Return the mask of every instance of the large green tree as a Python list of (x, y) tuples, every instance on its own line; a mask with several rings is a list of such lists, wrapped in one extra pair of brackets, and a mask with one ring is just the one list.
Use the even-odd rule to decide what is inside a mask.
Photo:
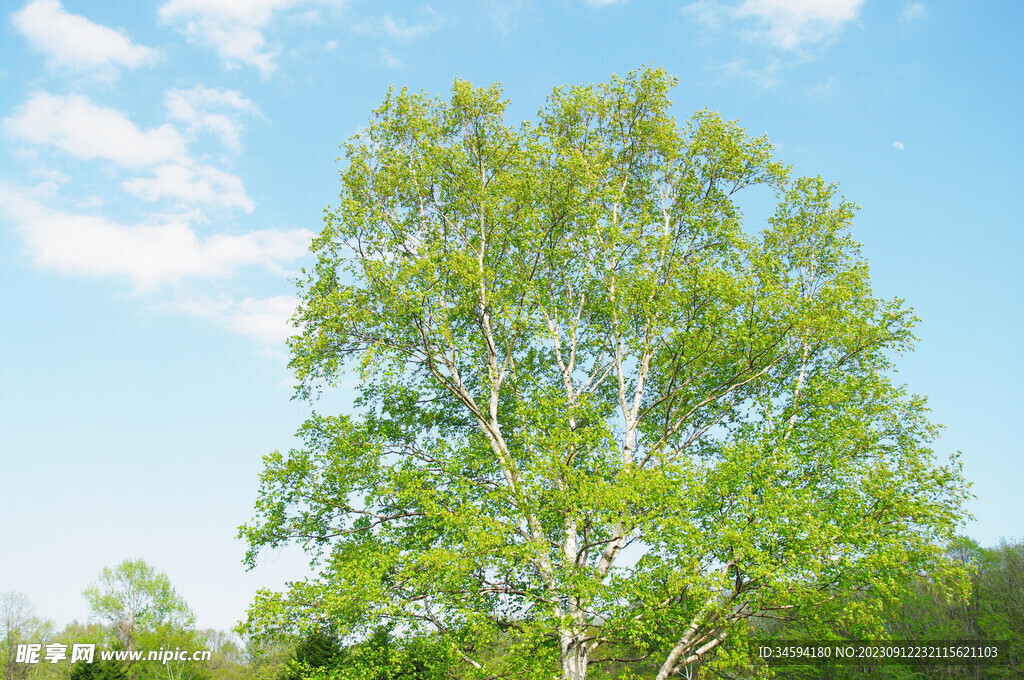
[[(854, 591), (893, 594), (922, 572), (948, 569), (937, 546), (952, 537), (967, 490), (956, 463), (937, 464), (924, 400), (891, 381), (891, 357), (911, 344), (913, 315), (901, 302), (873, 296), (866, 265), (848, 231), (856, 208), (821, 178), (798, 178), (773, 158), (771, 144), (704, 110), (680, 126), (670, 113), (671, 77), (650, 68), (602, 85), (556, 88), (531, 124), (507, 125), (502, 90), (455, 81), (450, 102), (406, 91), (390, 93), (364, 130), (346, 144), (340, 199), (313, 245), (317, 266), (301, 283), (292, 361), (304, 398), (354, 377), (359, 397), (351, 414), (314, 414), (301, 429), (304, 448), (267, 456), (253, 523), (242, 528), (251, 567), (261, 549), (297, 542), (313, 555), (317, 574), (282, 593), (261, 592), (249, 613), (249, 630), (315, 626), (328, 619), (341, 634), (363, 634), (379, 625), (438, 634), (471, 674), (585, 678), (589, 667), (628, 653), (661, 679), (738, 642), (741, 621), (756, 614), (818, 611)], [(745, 224), (740, 201), (747, 194), (755, 207), (774, 195), (775, 211), (761, 224)], [(866, 606), (854, 614), (870, 625), (876, 611)]]

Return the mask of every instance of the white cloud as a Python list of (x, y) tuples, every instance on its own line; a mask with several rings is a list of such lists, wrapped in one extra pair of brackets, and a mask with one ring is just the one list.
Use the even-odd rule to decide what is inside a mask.
[(808, 96), (819, 97), (825, 96), (831, 93), (839, 84), (839, 80), (834, 76), (829, 76), (825, 82), (807, 88), (806, 93)]
[(754, 28), (748, 32), (750, 36), (782, 49), (793, 50), (827, 41), (840, 33), (846, 25), (856, 20), (864, 0), (744, 0), (738, 5), (724, 5), (714, 0), (699, 0), (684, 7), (683, 12), (692, 16), (707, 27), (717, 30), (724, 22), (736, 22), (743, 24), (753, 22)]
[[(158, 9), (161, 20), (168, 24), (181, 25), (188, 39), (215, 50), (229, 69), (242, 65), (256, 67), (265, 77), (276, 69), (276, 51), (268, 47), (264, 32), (275, 20), (275, 15), (311, 1), (326, 2), (330, 0), (169, 0)], [(308, 21), (311, 16), (319, 15), (307, 13), (302, 14), (303, 20)]]
[(207, 165), (199, 165), (192, 167), (174, 164), (168, 164), (157, 167), (153, 177), (138, 177), (122, 182), (121, 186), (128, 193), (150, 202), (166, 198), (173, 199), (184, 205), (206, 205), (224, 208), (239, 208), (248, 213), (253, 212), (255, 206), (252, 200), (248, 197), (242, 182), (239, 177)]
[[(267, 76), (275, 69), (274, 53), (265, 49), (265, 40), (262, 30), (269, 21), (274, 7), (258, 6), (247, 12), (244, 6), (249, 3), (221, 1), (209, 3), (202, 0), (171, 0), (160, 8), (159, 16), (166, 23), (184, 23), (184, 32), (190, 40), (213, 48), (225, 62), (228, 69), (237, 68), (240, 64), (254, 66)], [(291, 4), (286, 0), (280, 4)]]
[(722, 20), (724, 16), (728, 13), (728, 9), (722, 6), (715, 0), (699, 0), (683, 7), (681, 11), (685, 15), (690, 15), (699, 23), (709, 29), (717, 31), (721, 28)]
[(899, 151), (903, 151), (904, 149), (904, 145), (901, 141), (897, 141), (892, 144), (892, 148), (893, 148)]
[(142, 167), (169, 161), (181, 162), (187, 157), (185, 143), (175, 128), (168, 124), (145, 131), (141, 130), (119, 110), (98, 106), (86, 97), (79, 95), (53, 95), (41, 93), (35, 95), (17, 109), (14, 115), (4, 120), (4, 129), (8, 135), (25, 142), (56, 147), (78, 158), (110, 160), (127, 167)]
[(735, 11), (736, 16), (742, 18), (750, 17), (756, 20), (771, 43), (785, 49), (794, 49), (806, 44), (820, 43), (836, 35), (850, 22), (856, 20), (860, 8), (864, 0), (745, 0)]
[(393, 69), (398, 69), (404, 66), (402, 62), (386, 49), (381, 51), (381, 65), (386, 68)]
[(268, 343), (282, 343), (297, 332), (290, 322), (299, 301), (293, 296), (276, 296), (264, 299), (247, 298), (240, 301), (227, 318), (228, 324), (233, 330)]
[(411, 23), (401, 18), (396, 19), (389, 13), (372, 23), (365, 23), (352, 27), (359, 32), (372, 35), (382, 35), (396, 40), (407, 41), (413, 40), (441, 28), (444, 22), (441, 16), (428, 5), (423, 7), (419, 12), (424, 19), (417, 23)]
[(750, 66), (746, 59), (737, 59), (723, 65), (720, 70), (727, 78), (746, 80), (750, 81), (760, 89), (765, 90), (776, 86), (780, 81), (779, 74), (781, 66), (777, 60), (759, 68)]
[(134, 68), (152, 63), (160, 55), (155, 49), (135, 44), (119, 31), (97, 24), (82, 16), (66, 12), (58, 0), (34, 0), (12, 15), (12, 22), (22, 35), (26, 37), (33, 47), (44, 54), (48, 65), (53, 68), (65, 68), (75, 71), (98, 71), (101, 75), (112, 76), (116, 74), (116, 67)]
[(131, 279), (138, 290), (152, 289), (162, 284), (193, 278), (209, 279), (229, 277), (243, 267), (262, 266), (280, 274), (284, 263), (293, 261), (306, 254), (312, 233), (306, 230), (260, 230), (237, 235), (214, 234), (201, 238), (186, 220), (168, 221), (158, 224), (124, 225), (96, 215), (62, 213), (51, 209), (31, 197), (31, 192), (0, 185), (0, 208), (14, 223), (36, 265), (69, 274), (96, 276), (120, 275)]
[(225, 147), (236, 153), (241, 150), (240, 135), (242, 125), (239, 119), (239, 114), (262, 117), (256, 104), (237, 91), (216, 89), (197, 86), (190, 89), (171, 89), (166, 92), (166, 105), (169, 117), (184, 122), (190, 134), (206, 130), (218, 136)]
[(55, 169), (42, 167), (33, 169), (29, 173), (30, 176), (39, 178), (48, 182), (58, 185), (67, 183), (71, 179), (67, 174)]
[(39, 160), (39, 153), (37, 148), (16, 147), (12, 152), (12, 156), (18, 160), (24, 162), (31, 162)]
[(511, 30), (517, 27), (521, 18), (528, 12), (532, 12), (536, 9), (530, 0), (488, 0), (487, 4), (492, 21), (500, 34), (505, 35)]
[(927, 10), (924, 4), (920, 2), (908, 2), (904, 7), (901, 17), (901, 21), (906, 22), (910, 22), (927, 18), (928, 15)]
[(411, 24), (401, 19), (395, 20), (389, 13), (381, 19), (381, 27), (384, 33), (393, 38), (400, 39), (413, 39), (421, 36), (433, 30), (436, 26), (431, 23)]
[[(14, 116), (3, 121), (9, 135), (22, 141), (55, 147), (79, 158), (111, 160), (124, 167), (135, 169), (153, 167), (152, 175), (131, 177), (120, 183), (127, 193), (146, 201), (171, 200), (180, 208), (193, 209), (191, 219), (204, 220), (199, 207), (238, 209), (251, 213), (255, 207), (238, 176), (190, 158), (184, 140), (173, 125), (166, 124), (152, 130), (141, 130), (121, 112), (100, 106), (80, 95), (60, 96), (39, 93), (17, 109)], [(168, 94), (168, 109), (171, 116), (183, 120), (192, 130), (209, 129), (221, 136), (227, 146), (238, 148), (239, 124), (231, 117), (242, 111), (258, 115), (256, 106), (238, 92), (197, 87), (190, 90), (171, 90)], [(211, 113), (209, 108), (229, 109), (229, 114)]]
[(207, 300), (195, 299), (180, 301), (174, 306), (180, 311), (193, 315), (207, 318), (224, 327), (268, 344), (283, 344), (285, 340), (297, 332), (290, 320), (298, 306), (298, 298), (282, 295), (259, 299), (250, 297), (239, 300)]

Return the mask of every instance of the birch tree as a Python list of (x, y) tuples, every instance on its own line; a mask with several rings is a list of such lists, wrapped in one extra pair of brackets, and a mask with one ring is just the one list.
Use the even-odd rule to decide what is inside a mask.
[[(849, 592), (894, 593), (920, 574), (945, 569), (939, 547), (958, 526), (966, 488), (955, 460), (941, 465), (929, 447), (937, 429), (926, 418), (925, 401), (894, 381), (892, 359), (912, 343), (913, 313), (899, 300), (882, 300), (871, 292), (867, 266), (849, 232), (855, 207), (822, 178), (799, 178), (774, 158), (771, 144), (706, 110), (679, 124), (670, 112), (671, 77), (648, 68), (601, 85), (556, 87), (533, 121), (509, 125), (502, 90), (455, 81), (449, 102), (405, 90), (390, 92), (365, 129), (345, 144), (340, 193), (312, 247), (317, 263), (302, 279), (291, 360), (301, 396), (315, 403), (322, 390), (355, 382), (358, 395), (349, 413), (314, 413), (301, 429), (302, 448), (266, 455), (254, 520), (242, 528), (251, 568), (261, 550), (296, 543), (311, 554), (315, 575), (280, 592), (261, 591), (249, 613), (249, 631), (308, 627), (328, 619), (344, 635), (359, 636), (381, 625), (411, 636), (429, 631), (468, 676), (560, 677), (583, 680), (594, 665), (629, 657), (662, 680), (738, 642), (748, 617), (814, 613)], [(744, 195), (774, 199), (775, 209), (760, 225), (744, 220)], [(855, 613), (870, 625), (872, 610)]]
[(173, 587), (167, 575), (161, 572), (141, 559), (125, 560), (112, 568), (104, 567), (100, 572), (98, 581), (84, 590), (83, 595), (89, 603), (92, 617), (108, 624), (115, 639), (126, 650), (132, 651), (137, 648), (140, 635), (151, 636), (153, 632), (162, 627), (168, 630), (184, 630), (192, 627), (194, 616), (189, 606)]

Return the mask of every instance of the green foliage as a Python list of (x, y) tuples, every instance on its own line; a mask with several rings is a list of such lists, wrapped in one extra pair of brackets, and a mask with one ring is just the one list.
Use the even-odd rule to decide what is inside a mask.
[(452, 677), (452, 669), (458, 666), (447, 644), (437, 636), (419, 637), (396, 637), (386, 628), (377, 628), (360, 642), (345, 646), (328, 629), (320, 628), (313, 630), (295, 645), (293, 655), (283, 676), (289, 680), (444, 680)]
[(139, 631), (152, 633), (160, 627), (167, 629), (184, 629), (192, 626), (194, 617), (187, 603), (176, 593), (167, 576), (141, 559), (124, 561), (113, 568), (105, 567), (101, 570), (98, 582), (82, 592), (88, 602), (93, 616), (109, 623), (116, 638), (125, 649), (131, 650), (136, 648)]
[(294, 652), (294, 661), (287, 676), (288, 680), (300, 680), (320, 669), (333, 669), (337, 664), (342, 653), (340, 642), (334, 632), (328, 628), (319, 628), (310, 631), (296, 646)]
[[(112, 568), (106, 567), (100, 572), (98, 582), (85, 590), (83, 594), (89, 603), (93, 617), (108, 625), (108, 640), (111, 648), (132, 651), (186, 650), (190, 652), (203, 649), (208, 645), (205, 636), (194, 629), (194, 616), (189, 606), (173, 587), (168, 576), (141, 559), (125, 561)], [(144, 660), (126, 663), (131, 680), (145, 680), (160, 678), (171, 680), (207, 680), (211, 674), (208, 665), (195, 660)]]
[(330, 678), (334, 680), (443, 680), (451, 677), (451, 669), (458, 665), (443, 641), (435, 637), (397, 638), (387, 629), (379, 628), (371, 633), (365, 641), (343, 648), (334, 668), (310, 677), (317, 678)]
[(979, 558), (973, 606), (977, 621), (978, 634), (981, 639), (1002, 640), (1008, 642), (1009, 660), (1002, 678), (1024, 678), (1024, 540), (1012, 544), (1004, 541), (995, 548), (984, 550)]
[(4, 680), (21, 680), (27, 677), (29, 667), (16, 663), (16, 651), (19, 644), (35, 642), (38, 634), (45, 624), (34, 615), (34, 607), (24, 593), (9, 591), (0, 595), (0, 614), (2, 620), (4, 643), (0, 650), (0, 660), (4, 673)]
[(245, 677), (254, 680), (281, 680), (286, 676), (288, 665), (292, 659), (293, 646), (281, 639), (271, 639), (265, 636), (260, 638), (254, 637), (245, 638), (246, 673)]
[(211, 658), (206, 666), (210, 674), (211, 680), (249, 680), (257, 677), (247, 665), (249, 661), (244, 646), (239, 639), (232, 634), (222, 631), (209, 629), (202, 632), (203, 646), (211, 651)]
[[(899, 598), (887, 603), (882, 612), (884, 631), (877, 639), (920, 643), (955, 642), (981, 645), (1002, 644), (1001, 654), (995, 659), (966, 665), (937, 663), (924, 660), (904, 665), (888, 665), (865, 667), (828, 663), (806, 667), (787, 666), (781, 676), (789, 680), (816, 679), (822, 677), (843, 680), (870, 677), (882, 680), (969, 678), (975, 680), (1005, 680), (1022, 677), (1021, 641), (1024, 637), (1024, 623), (1020, 614), (1024, 585), (1020, 578), (1024, 543), (1008, 544), (1004, 542), (994, 548), (982, 548), (975, 540), (957, 536), (945, 549), (949, 557), (969, 569), (972, 575), (970, 592), (952, 588), (931, 576), (920, 576)], [(755, 621), (756, 636), (762, 645), (783, 640), (857, 639), (864, 636), (835, 622), (823, 629), (808, 630), (802, 621), (764, 623)]]
[[(164, 623), (153, 628), (140, 630), (137, 636), (138, 648), (148, 651), (163, 650), (186, 650), (190, 652), (205, 649), (207, 645), (206, 637), (192, 628), (185, 628), (169, 623)], [(132, 676), (141, 680), (165, 678), (169, 680), (209, 680), (211, 673), (207, 663), (200, 661), (184, 660), (152, 661), (144, 660), (132, 665)]]
[[(507, 126), (502, 91), (455, 81), (449, 102), (406, 91), (390, 92), (366, 129), (346, 144), (341, 195), (312, 246), (318, 263), (302, 283), (291, 365), (309, 399), (356, 371), (359, 416), (314, 414), (301, 429), (304, 448), (266, 456), (254, 522), (241, 528), (252, 567), (260, 550), (295, 542), (309, 551), (318, 574), (283, 593), (260, 592), (245, 624), (250, 633), (308, 630), (329, 619), (340, 635), (363, 639), (382, 626), (414, 639), (430, 632), (470, 677), (585, 677), (590, 665), (611, 664), (605, 650), (629, 649), (663, 678), (718, 651), (720, 663), (735, 665), (743, 655), (745, 618), (795, 613), (822, 621), (838, 616), (867, 631), (881, 627), (881, 602), (894, 599), (923, 572), (961, 589), (966, 574), (937, 547), (953, 537), (967, 492), (958, 464), (938, 465), (929, 446), (937, 430), (926, 418), (925, 401), (891, 381), (893, 355), (911, 346), (913, 315), (900, 301), (875, 298), (857, 244), (848, 234), (855, 207), (821, 178), (796, 178), (772, 157), (771, 144), (704, 110), (680, 126), (669, 112), (672, 77), (647, 68), (602, 85), (556, 87), (534, 122)], [(775, 194), (776, 210), (762, 227), (745, 223), (738, 200), (754, 186)], [(839, 598), (846, 593), (871, 593), (873, 598)]]
[(1009, 544), (1005, 542), (994, 548), (983, 548), (971, 539), (959, 537), (949, 546), (948, 553), (972, 571), (971, 593), (953, 593), (931, 578), (922, 578), (886, 614), (886, 627), (894, 639), (926, 640), (954, 640), (984, 644), (999, 642), (1005, 645), (998, 664), (987, 664), (977, 668), (938, 668), (921, 665), (917, 670), (928, 678), (967, 677), (997, 680), (1019, 678), (1024, 672), (1024, 543)]
[(78, 662), (71, 666), (70, 680), (129, 680), (131, 676), (122, 663), (115, 661), (96, 660), (91, 663)]

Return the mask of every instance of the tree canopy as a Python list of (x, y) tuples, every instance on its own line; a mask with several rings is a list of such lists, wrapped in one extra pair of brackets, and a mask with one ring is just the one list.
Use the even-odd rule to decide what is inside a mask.
[[(842, 601), (842, 615), (870, 627), (879, 613), (846, 595), (863, 592), (894, 596), (923, 573), (953, 573), (940, 548), (956, 531), (967, 490), (957, 463), (936, 461), (925, 401), (894, 381), (893, 356), (911, 346), (914, 316), (901, 300), (882, 300), (871, 291), (866, 263), (849, 231), (856, 207), (822, 178), (798, 177), (774, 158), (772, 144), (705, 110), (679, 125), (670, 112), (671, 77), (651, 67), (601, 85), (556, 87), (533, 121), (510, 126), (501, 89), (455, 81), (449, 102), (405, 90), (390, 92), (365, 129), (345, 144), (339, 203), (326, 210), (323, 230), (313, 242), (316, 265), (300, 283), (299, 333), (290, 343), (300, 396), (309, 399), (353, 376), (358, 397), (350, 414), (313, 414), (301, 429), (304, 447), (266, 456), (254, 521), (242, 528), (251, 567), (260, 550), (295, 542), (310, 552), (317, 574), (282, 593), (261, 592), (248, 614), (250, 631), (332, 625), (343, 635), (364, 635), (382, 625), (412, 636), (429, 631), (473, 674), (585, 678), (589, 667), (627, 656), (647, 662), (659, 680), (740, 642), (743, 621), (753, 616), (812, 615)], [(762, 224), (747, 223), (740, 205), (745, 195), (774, 196), (775, 210)]]
[(176, 592), (167, 575), (141, 559), (123, 561), (114, 567), (105, 567), (101, 570), (98, 581), (82, 592), (88, 602), (93, 617), (108, 622), (117, 641), (127, 650), (135, 649), (140, 633), (151, 633), (159, 629), (182, 630), (192, 627), (194, 616), (186, 601)]

